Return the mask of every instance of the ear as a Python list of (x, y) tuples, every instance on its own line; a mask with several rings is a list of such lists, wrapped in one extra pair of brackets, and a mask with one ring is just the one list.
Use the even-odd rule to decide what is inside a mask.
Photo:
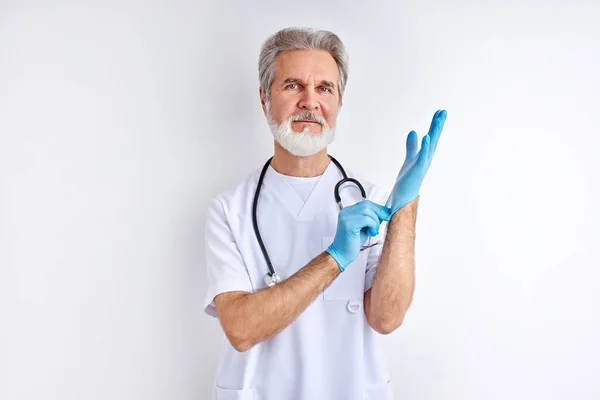
[(264, 113), (266, 115), (267, 112), (266, 107), (266, 98), (263, 92), (262, 88), (259, 88), (259, 93), (261, 105)]

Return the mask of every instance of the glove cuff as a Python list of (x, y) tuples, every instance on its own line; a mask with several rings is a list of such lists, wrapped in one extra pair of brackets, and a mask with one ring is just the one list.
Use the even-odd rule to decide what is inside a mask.
[(333, 243), (327, 248), (326, 252), (330, 254), (333, 257), (341, 271), (343, 273), (347, 266), (342, 260), (340, 256), (339, 258), (338, 253)]

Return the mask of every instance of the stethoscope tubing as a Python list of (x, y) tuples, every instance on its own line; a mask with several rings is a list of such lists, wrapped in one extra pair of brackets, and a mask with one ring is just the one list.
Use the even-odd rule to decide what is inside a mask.
[[(265, 282), (270, 286), (280, 281), (281, 279), (276, 273), (273, 266), (267, 251), (258, 227), (257, 216), (257, 210), (259, 197), (265, 175), (273, 157), (272, 157), (267, 160), (264, 166), (259, 177), (253, 201), (252, 218), (254, 231), (262, 253), (269, 269), (269, 273), (265, 278)], [(343, 179), (338, 182), (334, 189), (334, 198), (341, 211), (344, 208), (339, 194), (339, 190), (342, 184), (350, 182), (354, 183), (359, 189), (363, 198), (366, 199), (366, 193), (364, 188), (360, 182), (353, 178), (349, 178), (341, 164), (335, 158), (330, 155), (328, 155), (331, 160), (339, 170), (343, 176)], [(362, 250), (378, 244), (377, 243), (367, 246), (363, 246)]]

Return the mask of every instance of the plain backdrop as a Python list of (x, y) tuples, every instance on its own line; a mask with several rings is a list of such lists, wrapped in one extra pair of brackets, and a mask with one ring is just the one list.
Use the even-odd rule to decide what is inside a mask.
[(31, 2), (0, 1), (0, 396), (1, 400), (208, 399), (223, 337), (218, 321), (202, 314), (207, 279), (204, 262), (204, 224), (208, 199), (243, 179), (272, 155), (272, 139), (259, 104), (257, 62), (261, 42), (280, 28), (297, 25), (331, 30), (340, 35), (350, 55), (350, 73), (336, 141), (329, 149), (344, 165), (383, 187), (390, 188), (404, 158), (406, 134), (414, 128), (422, 139), (436, 109), (447, 109), (448, 119), (433, 162), (422, 188), (417, 227), (415, 299), (401, 328), (381, 339), (398, 399), (600, 399), (599, 222), (599, 171), (600, 5), (597, 1), (278, 1)]

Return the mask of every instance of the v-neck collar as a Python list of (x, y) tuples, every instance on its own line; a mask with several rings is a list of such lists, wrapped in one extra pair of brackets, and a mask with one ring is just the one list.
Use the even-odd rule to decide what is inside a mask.
[[(311, 220), (321, 211), (325, 209), (324, 205), (324, 201), (330, 202), (335, 202), (334, 191), (336, 177), (339, 181), (342, 177), (334, 163), (330, 161), (322, 176), (316, 184), (305, 202), (302, 201), (295, 191), (281, 175), (270, 166), (268, 168), (264, 178), (263, 185), (264, 193), (273, 196), (278, 199), (296, 220)], [(328, 200), (328, 194), (331, 199)]]

